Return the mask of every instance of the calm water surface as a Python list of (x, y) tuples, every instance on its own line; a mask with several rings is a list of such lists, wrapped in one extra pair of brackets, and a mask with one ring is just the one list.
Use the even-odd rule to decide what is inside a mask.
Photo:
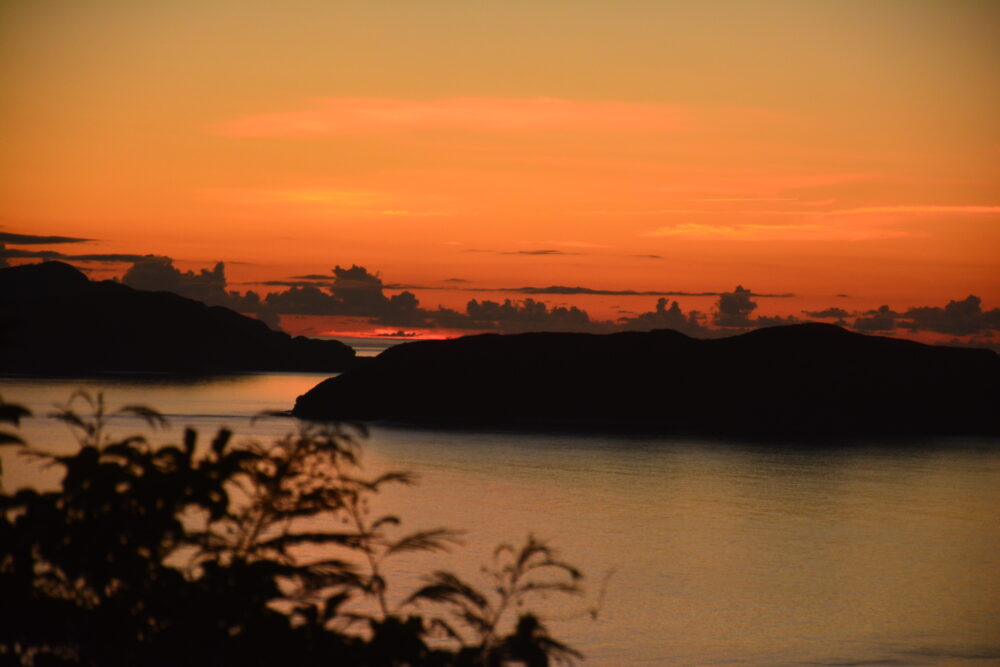
[[(942, 439), (918, 441), (866, 441), (806, 447), (710, 439), (450, 432), (381, 427), (374, 429), (364, 460), (371, 470), (410, 469), (420, 474), (421, 485), (383, 493), (379, 509), (400, 514), (410, 529), (446, 526), (466, 529), (465, 546), (451, 554), (414, 556), (395, 563), (390, 580), (400, 598), (430, 569), (451, 568), (473, 580), (498, 541), (521, 541), (530, 531), (547, 540), (589, 575), (588, 597), (540, 604), (555, 635), (583, 651), (592, 665), (667, 664), (698, 665), (975, 665), (1000, 664), (1000, 441), (981, 439)], [(104, 392), (112, 404), (145, 403), (167, 414), (175, 426), (157, 439), (176, 440), (185, 424), (197, 427), (205, 438), (220, 425), (265, 439), (294, 429), (292, 419), (249, 422), (261, 409), (288, 409), (295, 397), (322, 379), (322, 375), (264, 374), (180, 381), (145, 377), (90, 379), (0, 379), (0, 395), (43, 415), (77, 388)], [(4, 448), (5, 488), (53, 483), (52, 472), (35, 469)], [(62, 424), (35, 417), (21, 431), (33, 443), (70, 448), (72, 441)], [(139, 423), (122, 421), (117, 428), (123, 436), (139, 429)], [(596, 620), (587, 611), (599, 607)]]

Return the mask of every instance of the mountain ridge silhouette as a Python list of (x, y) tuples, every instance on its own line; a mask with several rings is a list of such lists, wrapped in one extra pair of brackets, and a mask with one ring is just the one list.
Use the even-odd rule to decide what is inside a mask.
[(113, 281), (92, 281), (75, 267), (56, 261), (0, 269), (0, 372), (52, 374), (129, 371), (173, 372), (190, 373), (248, 371), (303, 371), (334, 372), (346, 370), (357, 363), (354, 351), (343, 343), (297, 337), (271, 329), (264, 323), (220, 306), (212, 306), (168, 292), (144, 292)]
[(831, 324), (810, 323), (760, 329), (726, 338), (695, 339), (673, 330), (603, 334), (538, 333), (509, 335), (487, 334), (448, 340), (405, 343), (389, 349), (364, 366), (325, 381), (297, 399), (293, 414), (306, 419), (391, 420), (465, 426), (636, 426), (666, 432), (702, 432), (742, 434), (907, 433), (1000, 433), (996, 406), (1000, 404), (1000, 356), (991, 350), (932, 346), (912, 341), (857, 334)]

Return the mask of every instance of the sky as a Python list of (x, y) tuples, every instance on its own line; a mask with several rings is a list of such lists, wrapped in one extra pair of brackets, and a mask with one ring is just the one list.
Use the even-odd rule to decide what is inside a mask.
[[(77, 254), (159, 254), (195, 271), (225, 260), (230, 286), (237, 289), (358, 264), (394, 283), (437, 288), (416, 292), (422, 304), (456, 307), (470, 297), (457, 284), (477, 289), (559, 285), (606, 290), (709, 292), (745, 285), (760, 293), (795, 293), (786, 314), (833, 306), (847, 293), (857, 308), (935, 306), (976, 294), (987, 308), (1000, 301), (1000, 2), (964, 0), (789, 0), (677, 2), (666, 0), (401, 1), (255, 0), (3, 0), (0, 17), (0, 233), (88, 239), (71, 244)], [(602, 318), (643, 304), (564, 295), (547, 303), (579, 304)], [(122, 274), (129, 264), (90, 262), (95, 275)], [(66, 243), (32, 246), (68, 253)]]

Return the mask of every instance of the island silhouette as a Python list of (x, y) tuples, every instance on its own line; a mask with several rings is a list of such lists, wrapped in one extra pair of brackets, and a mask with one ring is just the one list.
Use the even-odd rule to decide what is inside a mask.
[(925, 345), (913, 341), (858, 334), (830, 324), (809, 323), (760, 329), (726, 338), (696, 339), (672, 330), (607, 334), (537, 333), (510, 335), (485, 334), (449, 340), (409, 342), (390, 348), (366, 365), (320, 383), (296, 401), (293, 413), (302, 418), (324, 420), (397, 420), (456, 426), (631, 427), (681, 433), (786, 434), (868, 433), (887, 434), (1000, 433), (1000, 356), (990, 350)]
[(357, 363), (353, 349), (337, 341), (296, 337), (271, 329), (264, 323), (220, 306), (212, 306), (168, 292), (141, 291), (113, 281), (90, 281), (82, 272), (64, 262), (52, 261), (0, 269), (0, 372), (58, 374), (118, 371), (193, 372), (270, 371), (305, 371), (334, 372), (346, 370)]
[(211, 306), (167, 292), (140, 291), (113, 281), (92, 281), (70, 265), (56, 261), (0, 269), (0, 372), (52, 374), (129, 371), (201, 373), (243, 371), (342, 371), (296, 399), (293, 415), (309, 420), (395, 420), (464, 427), (490, 426), (654, 429), (659, 432), (758, 434), (898, 433), (905, 434), (1000, 434), (1000, 355), (990, 350), (939, 346), (850, 332), (835, 325), (812, 323), (764, 328), (725, 338), (699, 339), (669, 329), (608, 334), (561, 333), (489, 334), (399, 344), (362, 365), (352, 349), (342, 343), (291, 336), (223, 307)]

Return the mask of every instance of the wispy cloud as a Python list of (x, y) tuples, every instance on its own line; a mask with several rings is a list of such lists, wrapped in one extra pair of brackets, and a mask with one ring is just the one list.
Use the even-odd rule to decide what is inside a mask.
[(457, 97), (431, 100), (373, 98), (338, 98), (313, 100), (303, 109), (245, 116), (217, 126), (214, 132), (229, 136), (258, 137), (281, 136), (306, 137), (333, 136), (392, 131), (447, 129), (491, 131), (610, 129), (622, 130), (649, 129), (668, 129), (681, 126), (688, 114), (682, 108), (671, 105), (584, 101), (550, 98), (526, 98)]
[(607, 248), (607, 245), (603, 244), (581, 241), (557, 241), (553, 244), (568, 247), (587, 249)]
[[(502, 287), (473, 287), (458, 283), (453, 280), (448, 280), (452, 284), (445, 286), (411, 285), (385, 285), (387, 289), (396, 289), (407, 288), (419, 290), (444, 290), (483, 293), (510, 293), (534, 296), (564, 296), (587, 295), (605, 296), (712, 297), (728, 293), (721, 291), (708, 291), (700, 292), (665, 290), (632, 290), (591, 288), (582, 286), (566, 286), (562, 285)], [(749, 296), (760, 298), (788, 298), (797, 296), (793, 293), (762, 293), (748, 292)]]
[(40, 245), (55, 244), (78, 243), (90, 241), (93, 239), (63, 236), (30, 235), (4, 232), (0, 232), (0, 243), (6, 243), (14, 245)]
[(776, 225), (754, 224), (719, 224), (681, 223), (674, 225), (664, 226), (645, 233), (644, 236), (661, 237), (680, 237), (705, 240), (758, 241), (813, 241), (828, 240), (855, 241), (879, 239), (904, 238), (916, 235), (913, 231), (891, 227), (877, 226), (857, 226), (814, 224), (796, 224)]
[(794, 198), (784, 197), (711, 197), (707, 198), (697, 198), (689, 201), (703, 203), (735, 203), (758, 202), (797, 202), (798, 200)]
[(500, 252), (500, 254), (507, 255), (519, 255), (540, 256), (563, 255), (578, 255), (582, 253), (579, 253), (553, 249), (540, 249), (536, 250), (525, 250)]
[(68, 254), (55, 251), (43, 250), (25, 250), (10, 248), (0, 248), (0, 258), (40, 259), (45, 260), (59, 260), (89, 262), (124, 263), (141, 261), (151, 256), (149, 255), (125, 254), (120, 253), (100, 254)]
[(842, 215), (896, 213), (920, 215), (949, 214), (960, 215), (993, 215), (1000, 214), (1000, 206), (991, 205), (896, 205), (894, 206), (872, 206), (838, 210), (830, 212)]
[[(532, 295), (591, 295), (614, 296), (682, 296), (695, 297), (718, 296), (725, 293), (715, 291), (701, 292), (651, 290), (646, 291), (598, 289), (579, 286), (566, 286), (555, 285), (542, 287), (528, 286), (505, 288), (481, 288), (471, 289), (467, 291), (480, 291), (511, 292)], [(749, 292), (748, 296), (767, 298), (787, 298), (796, 296), (792, 293), (757, 293)]]
[[(450, 216), (455, 214), (445, 210), (420, 208), (401, 205), (405, 201), (414, 197), (405, 194), (371, 189), (359, 189), (328, 187), (295, 187), (274, 189), (236, 188), (209, 188), (201, 191), (202, 196), (210, 200), (226, 204), (251, 207), (261, 206), (282, 207), (318, 213), (345, 213), (364, 216), (410, 217), (435, 217)], [(414, 202), (419, 205), (425, 202)]]
[(205, 198), (230, 204), (253, 205), (269, 204), (274, 205), (329, 205), (341, 207), (356, 208), (376, 206), (385, 200), (381, 193), (369, 190), (323, 187), (297, 187), (293, 188), (214, 188), (202, 190), (202, 194)]

